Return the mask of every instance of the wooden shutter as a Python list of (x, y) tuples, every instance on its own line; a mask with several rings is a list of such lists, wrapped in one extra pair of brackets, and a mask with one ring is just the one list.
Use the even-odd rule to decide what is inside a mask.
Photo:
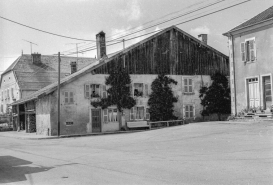
[(249, 41), (250, 55), (250, 60), (253, 61), (254, 61), (256, 57), (255, 54), (256, 56), (255, 47), (255, 40), (251, 40)]
[(133, 91), (133, 84), (130, 84), (130, 90), (131, 96), (134, 96)]
[(195, 108), (195, 104), (191, 106), (193, 106), (193, 117), (195, 120), (196, 115), (195, 112), (196, 114)]
[(135, 120), (135, 107), (132, 107), (130, 110), (130, 120)]
[(103, 109), (103, 122), (106, 123), (108, 122), (108, 109)]
[(150, 117), (149, 108), (146, 108), (145, 114), (145, 118), (146, 120), (150, 120)]
[(248, 61), (246, 62), (250, 61), (250, 52), (249, 41), (246, 41), (245, 44), (245, 54), (246, 56), (245, 61)]
[(64, 95), (65, 99), (65, 103), (69, 103), (69, 93), (68, 92), (64, 92), (65, 97)]
[(148, 84), (144, 84), (144, 96), (148, 97), (149, 95), (148, 88)]
[(185, 119), (186, 118), (185, 111), (185, 105), (183, 105), (183, 118)]
[(74, 93), (73, 92), (69, 92), (69, 103), (74, 103)]
[(85, 98), (88, 98), (89, 100), (90, 96), (90, 85), (89, 84), (85, 84), (84, 87)]
[(14, 91), (12, 87), (11, 89), (11, 94), (12, 100), (14, 97)]
[(246, 55), (245, 48), (245, 44), (243, 41), (241, 44), (241, 58), (244, 63), (246, 60)]
[(102, 85), (102, 98), (106, 98), (107, 96), (106, 85)]
[(193, 91), (193, 80), (192, 79), (188, 79), (188, 92), (192, 93)]
[(184, 81), (184, 92), (187, 93), (188, 91), (188, 79), (185, 78)]

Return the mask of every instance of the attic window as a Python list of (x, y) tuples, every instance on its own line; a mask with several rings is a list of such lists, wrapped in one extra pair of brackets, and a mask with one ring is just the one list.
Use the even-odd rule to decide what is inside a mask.
[(71, 74), (76, 72), (77, 70), (77, 63), (76, 62), (72, 62), (70, 63), (71, 67)]

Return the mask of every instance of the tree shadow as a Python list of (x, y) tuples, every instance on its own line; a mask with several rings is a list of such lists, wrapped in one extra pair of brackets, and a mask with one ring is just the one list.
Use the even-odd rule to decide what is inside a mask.
[(32, 162), (18, 158), (11, 156), (0, 156), (0, 184), (3, 183), (8, 183), (22, 181), (27, 181), (26, 174), (29, 174), (43, 172), (47, 171), (53, 168), (54, 167), (45, 167), (41, 166), (37, 167), (31, 166)]

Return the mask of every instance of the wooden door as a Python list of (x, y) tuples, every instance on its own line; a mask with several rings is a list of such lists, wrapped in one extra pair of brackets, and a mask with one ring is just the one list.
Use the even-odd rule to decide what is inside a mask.
[(92, 118), (92, 132), (101, 132), (101, 111), (98, 109), (94, 109), (90, 110), (93, 112), (91, 112)]
[(264, 105), (264, 109), (270, 108), (272, 103), (271, 90), (271, 81), (270, 76), (265, 76), (267, 77), (263, 77), (263, 93), (264, 91), (263, 95)]
[(260, 93), (259, 89), (258, 78), (247, 79), (248, 85), (248, 103), (249, 107), (253, 107), (252, 108), (260, 106)]

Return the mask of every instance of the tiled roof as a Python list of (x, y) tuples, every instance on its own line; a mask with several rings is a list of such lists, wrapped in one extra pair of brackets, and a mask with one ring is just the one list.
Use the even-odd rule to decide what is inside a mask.
[[(50, 55), (41, 55), (41, 62), (37, 64), (33, 64), (31, 55), (26, 55), (26, 54), (19, 57), (14, 61), (11, 65), (2, 75), (3, 75), (9, 71), (14, 70), (16, 78), (18, 82), (20, 89), (28, 90), (37, 90), (46, 86), (56, 81), (57, 81), (58, 61), (58, 56)], [(61, 56), (61, 74), (62, 72), (61, 78), (65, 77), (65, 75), (71, 73), (71, 69), (70, 62), (77, 61), (77, 71), (92, 63), (98, 59), (93, 58), (73, 57), (69, 57)]]
[[(16, 76), (17, 76), (19, 88), (22, 90), (38, 90), (48, 85), (57, 81), (58, 79), (58, 73), (56, 72), (48, 71), (44, 72), (40, 72), (36, 73), (30, 72), (14, 71)], [(65, 73), (61, 73), (61, 78), (63, 78), (67, 75)]]
[[(172, 29), (176, 29), (177, 31), (181, 32), (202, 45), (223, 55), (226, 56), (217, 50), (209, 46), (202, 43), (201, 41), (185, 32), (175, 26), (171, 26), (143, 40), (124, 49), (113, 53), (108, 55), (106, 58), (102, 58), (99, 62), (98, 60), (76, 72), (62, 79), (61, 80), (61, 84), (63, 84), (79, 77), (79, 76), (96, 69), (97, 68), (112, 60), (116, 55), (122, 54), (145, 42), (159, 35)], [(28, 101), (36, 99), (40, 95), (49, 93), (55, 90), (56, 90), (58, 84), (59, 83), (55, 82), (33, 93), (27, 97), (12, 103), (11, 105), (21, 104)]]
[(247, 27), (258, 23), (261, 22), (265, 21), (269, 19), (272, 19), (273, 17), (273, 6), (272, 6), (269, 8), (257, 15), (245, 22), (237, 26), (229, 31), (228, 32), (228, 33), (231, 32)]

